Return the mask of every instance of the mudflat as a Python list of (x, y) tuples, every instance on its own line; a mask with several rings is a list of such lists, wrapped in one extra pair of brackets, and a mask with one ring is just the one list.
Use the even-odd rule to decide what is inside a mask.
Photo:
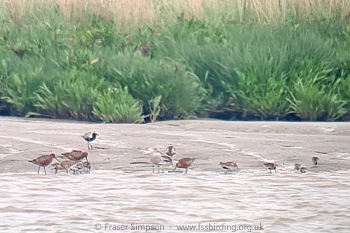
[[(114, 170), (126, 172), (152, 170), (148, 154), (142, 153), (142, 149), (156, 147), (163, 151), (169, 143), (176, 148), (176, 160), (185, 157), (193, 157), (197, 159), (190, 170), (221, 172), (218, 162), (236, 161), (240, 169), (248, 170), (255, 169), (264, 169), (269, 172), (267, 168), (262, 165), (265, 160), (274, 160), (278, 165), (277, 170), (293, 170), (294, 163), (300, 163), (308, 168), (309, 172), (337, 171), (350, 169), (350, 123), (346, 122), (275, 122), (257, 121), (251, 122), (210, 120), (212, 119), (167, 121), (144, 124), (107, 124), (57, 120), (29, 119), (9, 117), (0, 117), (0, 173), (14, 173), (37, 172), (37, 166), (27, 162), (41, 155), (52, 152), (59, 156), (64, 152), (74, 149), (89, 151), (88, 158), (91, 162), (92, 170)], [(81, 136), (90, 131), (97, 131), (99, 135), (93, 144), (94, 150), (88, 150), (86, 142)], [(314, 155), (320, 158), (318, 166), (313, 166), (311, 159)], [(52, 174), (55, 170), (49, 165), (46, 170)], [(163, 166), (162, 170), (171, 170), (172, 166)]]

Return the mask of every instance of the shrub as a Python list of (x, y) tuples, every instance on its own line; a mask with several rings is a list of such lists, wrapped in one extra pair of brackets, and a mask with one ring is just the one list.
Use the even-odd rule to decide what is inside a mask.
[(144, 106), (144, 111), (145, 115), (150, 114), (152, 107), (151, 101), (160, 96), (162, 96), (158, 106), (160, 107), (159, 117), (166, 119), (170, 119), (174, 117), (183, 117), (195, 114), (199, 110), (205, 93), (197, 76), (188, 70), (186, 66), (179, 65), (173, 61), (156, 61), (140, 58), (127, 59), (129, 60), (113, 68), (111, 73), (113, 82), (117, 82), (128, 89), (131, 95), (136, 99), (142, 102)]
[(42, 84), (36, 94), (36, 106), (38, 110), (46, 114), (55, 116), (61, 118), (69, 118), (79, 120), (97, 120), (91, 113), (94, 104), (101, 90), (107, 89), (108, 85), (103, 79), (96, 76), (90, 75), (88, 73), (74, 70), (65, 74), (57, 81), (50, 83), (50, 85)]
[(94, 102), (92, 113), (104, 122), (121, 123), (138, 123), (143, 122), (142, 111), (142, 106), (140, 102), (136, 100), (128, 93), (127, 89), (120, 89), (116, 88), (112, 89), (110, 88), (105, 91), (103, 91), (99, 95), (95, 103)]
[(338, 119), (348, 112), (345, 106), (347, 102), (341, 99), (337, 91), (339, 86), (340, 81), (336, 81), (327, 85), (322, 85), (330, 78), (322, 74), (317, 74), (313, 77), (311, 72), (308, 76), (300, 77), (295, 83), (290, 93), (290, 98), (287, 99), (290, 103), (291, 112), (294, 113), (303, 120), (316, 121), (316, 120), (329, 121), (333, 121)]

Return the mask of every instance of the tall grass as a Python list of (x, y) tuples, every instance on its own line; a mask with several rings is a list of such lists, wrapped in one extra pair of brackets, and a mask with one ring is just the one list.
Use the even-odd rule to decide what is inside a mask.
[(349, 105), (350, 49), (347, 45), (350, 38), (350, 2), (345, 0), (219, 0), (139, 0), (118, 1), (96, 0), (78, 1), (0, 0), (0, 76), (0, 112), (23, 116), (28, 112), (37, 112), (59, 118), (112, 122), (137, 122), (198, 116), (203, 117), (213, 116), (228, 119), (262, 119), (331, 120), (347, 119)]
[(41, 11), (59, 12), (66, 20), (75, 20), (79, 22), (83, 22), (86, 15), (92, 14), (101, 17), (107, 22), (111, 21), (118, 22), (118, 27), (134, 28), (138, 26), (153, 25), (162, 25), (173, 22), (173, 24), (182, 13), (186, 19), (192, 18), (206, 22), (221, 21), (247, 21), (263, 23), (280, 23), (290, 19), (301, 20), (312, 20), (322, 18), (336, 18), (342, 20), (349, 19), (350, 13), (350, 2), (346, 0), (247, 0), (180, 0), (176, 1), (166, 0), (84, 0), (54, 0), (50, 1), (40, 0), (1, 0), (0, 4), (17, 25), (20, 25), (25, 19), (28, 14), (37, 16), (35, 12), (38, 7)]

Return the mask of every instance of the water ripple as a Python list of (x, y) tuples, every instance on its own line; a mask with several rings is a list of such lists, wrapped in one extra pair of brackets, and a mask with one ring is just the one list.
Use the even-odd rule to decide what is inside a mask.
[[(138, 223), (143, 224), (161, 224), (168, 227), (183, 224), (193, 224), (213, 222), (231, 224), (262, 224), (266, 232), (298, 232), (335, 232), (348, 232), (350, 215), (349, 207), (350, 178), (349, 171), (297, 174), (287, 170), (271, 174), (265, 170), (249, 172), (245, 171), (229, 174), (209, 172), (201, 172), (192, 170), (187, 174), (154, 174), (147, 172), (121, 173), (104, 171), (80, 176), (61, 174), (57, 175), (17, 174), (0, 174), (0, 182), (2, 187), (0, 209), (0, 232), (99, 232), (94, 229), (95, 223), (126, 224)], [(175, 232), (169, 228), (166, 232)]]

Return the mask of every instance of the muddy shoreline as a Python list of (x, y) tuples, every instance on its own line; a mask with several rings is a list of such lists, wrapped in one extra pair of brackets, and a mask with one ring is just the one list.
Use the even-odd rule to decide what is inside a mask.
[[(0, 117), (1, 138), (0, 147), (0, 173), (16, 173), (37, 172), (37, 166), (27, 162), (41, 154), (53, 152), (57, 155), (72, 149), (88, 150), (86, 143), (80, 136), (89, 131), (96, 130), (100, 135), (94, 144), (96, 149), (89, 151), (89, 159), (92, 164), (92, 170), (108, 170), (130, 172), (151, 170), (151, 165), (146, 163), (150, 160), (147, 154), (140, 153), (140, 149), (148, 147), (158, 147), (164, 149), (170, 142), (176, 148), (177, 158), (186, 157), (194, 157), (198, 158), (193, 166), (192, 170), (222, 172), (217, 162), (233, 160), (237, 161), (241, 169), (265, 169), (262, 164), (263, 160), (274, 160), (280, 165), (279, 169), (292, 171), (292, 167), (295, 161), (308, 167), (310, 172), (319, 172), (345, 170), (350, 170), (349, 138), (350, 134), (350, 123), (346, 122), (265, 122), (259, 121), (253, 122), (206, 120), (192, 120), (168, 121), (145, 124), (103, 124), (69, 121), (60, 121), (48, 119), (30, 119), (7, 117)], [(311, 156), (318, 156), (320, 160), (320, 166), (312, 167)], [(53, 174), (54, 170), (50, 165), (47, 169), (49, 174)], [(163, 166), (162, 171), (170, 170), (172, 166)]]

